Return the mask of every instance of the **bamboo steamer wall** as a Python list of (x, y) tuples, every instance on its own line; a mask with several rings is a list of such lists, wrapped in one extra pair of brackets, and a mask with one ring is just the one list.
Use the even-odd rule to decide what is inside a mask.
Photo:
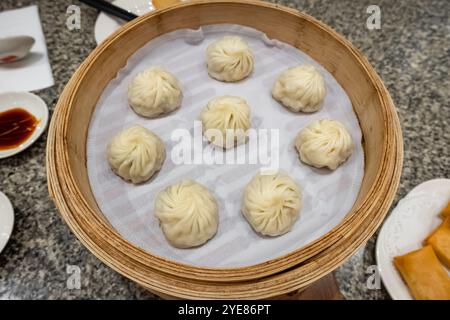
[[(50, 125), (47, 152), (47, 163), (49, 190), (64, 219), (83, 244), (105, 263), (120, 273), (157, 293), (182, 298), (267, 298), (304, 288), (340, 265), (360, 247), (376, 230), (385, 216), (396, 192), (401, 172), (403, 148), (400, 127), (393, 103), (382, 81), (362, 54), (346, 40), (326, 25), (303, 13), (277, 5), (256, 1), (230, 1), (197, 1), (179, 5), (148, 14), (125, 25), (95, 49), (74, 74), (61, 95)], [(253, 266), (231, 269), (201, 268), (178, 263), (148, 253), (124, 240), (110, 225), (99, 209), (90, 188), (86, 166), (86, 138), (91, 115), (101, 94), (108, 83), (125, 64), (129, 56), (153, 38), (180, 28), (198, 28), (204, 24), (231, 23), (248, 26), (264, 32), (270, 37), (291, 44), (309, 55), (332, 73), (351, 99), (354, 110), (358, 117), (364, 138), (365, 162), (365, 173), (359, 195), (352, 209), (341, 223), (327, 234), (306, 246), (277, 259)]]

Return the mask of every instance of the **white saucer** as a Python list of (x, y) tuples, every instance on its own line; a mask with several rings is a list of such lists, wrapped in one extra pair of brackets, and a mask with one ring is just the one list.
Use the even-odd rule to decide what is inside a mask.
[(44, 131), (48, 122), (49, 114), (47, 106), (43, 100), (39, 96), (26, 92), (8, 92), (4, 93), (0, 93), (0, 113), (15, 107), (19, 107), (24, 109), (36, 117), (40, 121), (32, 135), (23, 143), (16, 148), (4, 150), (0, 150), (0, 159), (14, 155), (26, 149), (36, 141)]
[(4, 249), (11, 235), (13, 229), (14, 221), (14, 211), (11, 203), (4, 193), (0, 192), (0, 253)]
[[(110, 15), (101, 12), (98, 17), (95, 24), (95, 38), (98, 45), (101, 42), (122, 25), (126, 22), (125, 21)], [(122, 8), (139, 16), (154, 10), (154, 6), (150, 0), (116, 0), (111, 3), (117, 6)]]
[(411, 190), (409, 194), (399, 202), (397, 206), (386, 220), (378, 236), (376, 247), (376, 257), (379, 271), (384, 284), (387, 290), (393, 299), (400, 300), (409, 300), (413, 299), (407, 287), (393, 263), (393, 257), (421, 248), (423, 240), (443, 221), (439, 216), (440, 212), (450, 199), (450, 179), (435, 179), (423, 183)]

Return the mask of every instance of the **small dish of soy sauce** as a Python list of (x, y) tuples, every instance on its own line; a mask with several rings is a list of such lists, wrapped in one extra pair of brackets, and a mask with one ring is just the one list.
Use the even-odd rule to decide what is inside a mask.
[(16, 154), (24, 150), (34, 143), (40, 136), (44, 132), (48, 122), (49, 114), (47, 106), (43, 100), (36, 95), (26, 92), (9, 92), (0, 94), (0, 158), (5, 158)]

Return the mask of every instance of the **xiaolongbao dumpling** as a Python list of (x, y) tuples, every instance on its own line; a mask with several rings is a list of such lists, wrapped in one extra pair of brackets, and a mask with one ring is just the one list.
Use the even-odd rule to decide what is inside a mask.
[(325, 167), (334, 170), (350, 156), (354, 148), (353, 139), (343, 124), (334, 120), (323, 119), (318, 121), (313, 122), (299, 132), (295, 140), (295, 146), (302, 161), (307, 164), (318, 168)]
[(271, 236), (276, 236), (281, 235), (289, 231), (297, 219), (302, 205), (301, 193), (296, 183), (288, 176), (282, 173), (274, 174), (259, 174), (254, 177), (246, 187), (242, 205), (242, 212), (252, 227), (258, 232), (264, 235)]
[(248, 45), (241, 37), (235, 36), (226, 36), (209, 45), (206, 51), (206, 60), (208, 72), (211, 77), (221, 81), (232, 82), (241, 80), (247, 77), (253, 70), (253, 55)]
[(233, 147), (237, 144), (246, 143), (247, 131), (251, 126), (250, 114), (251, 116), (250, 108), (244, 99), (232, 96), (221, 96), (211, 100), (201, 113), (201, 118), (205, 137), (212, 143), (220, 147), (227, 148)]
[(107, 159), (113, 171), (125, 180), (130, 181), (136, 184), (146, 181), (152, 177), (155, 172), (159, 171), (165, 159), (165, 150), (164, 145), (160, 138), (149, 130), (139, 125), (135, 125), (122, 131), (112, 138), (107, 149)]
[(272, 94), (274, 98), (293, 111), (298, 112), (313, 112), (319, 110), (322, 106), (326, 93), (326, 86), (323, 78), (313, 65), (301, 65), (296, 67), (290, 68), (285, 71), (279, 76), (272, 89)]
[(151, 67), (140, 73), (133, 79), (128, 88), (128, 102), (135, 112), (142, 116), (152, 118), (172, 111), (180, 107), (181, 105), (183, 95), (180, 83), (175, 76), (163, 69), (158, 67)]
[(168, 187), (160, 192), (156, 198), (155, 207), (155, 215), (159, 219), (161, 227), (168, 241), (175, 247), (184, 248), (198, 246), (204, 243), (214, 236), (217, 231), (219, 219), (218, 214), (218, 205), (213, 195), (207, 188), (196, 182), (191, 180), (183, 180), (178, 183)]

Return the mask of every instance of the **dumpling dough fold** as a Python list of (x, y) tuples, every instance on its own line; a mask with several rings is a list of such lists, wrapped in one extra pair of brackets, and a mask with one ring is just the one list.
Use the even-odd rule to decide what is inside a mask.
[(155, 203), (155, 215), (159, 219), (161, 227), (168, 241), (174, 246), (180, 248), (185, 248), (198, 246), (204, 243), (214, 236), (217, 231), (219, 220), (217, 203), (212, 193), (204, 186), (192, 180), (183, 180), (178, 183), (168, 187), (160, 192), (157, 197)]
[(181, 86), (176, 77), (162, 68), (158, 67), (151, 67), (140, 73), (133, 79), (128, 88), (128, 102), (132, 109), (138, 114), (142, 116), (152, 118), (173, 111), (181, 106), (183, 96)]
[(108, 162), (114, 172), (125, 180), (130, 181), (136, 184), (146, 181), (152, 177), (156, 172), (160, 170), (165, 159), (165, 150), (163, 142), (158, 136), (149, 130), (139, 125), (135, 125), (123, 130), (113, 137), (109, 143), (107, 149), (107, 156)]
[(248, 45), (241, 37), (235, 36), (226, 36), (209, 45), (206, 51), (206, 61), (208, 72), (211, 77), (220, 81), (232, 82), (241, 80), (247, 77), (253, 70), (253, 55)]
[(287, 175), (281, 172), (274, 174), (259, 174), (254, 177), (246, 187), (242, 204), (242, 212), (254, 230), (264, 235), (271, 236), (278, 236), (290, 231), (293, 225), (297, 219), (302, 205), (301, 193), (299, 188), (295, 182)]
[(322, 107), (326, 92), (326, 86), (323, 78), (316, 68), (311, 65), (300, 65), (286, 70), (278, 77), (272, 89), (272, 96), (285, 106), (295, 112), (313, 112), (318, 110)]
[(299, 132), (295, 140), (295, 146), (299, 154), (301, 161), (307, 164), (318, 168), (327, 167), (333, 171), (350, 156), (354, 148), (353, 139), (343, 124), (335, 120), (323, 119), (313, 122)]
[(244, 143), (247, 141), (247, 131), (251, 126), (251, 113), (250, 108), (245, 100), (241, 98), (232, 96), (221, 96), (211, 100), (201, 113), (201, 117), (204, 135), (213, 144), (226, 149), (234, 147), (236, 145)]

